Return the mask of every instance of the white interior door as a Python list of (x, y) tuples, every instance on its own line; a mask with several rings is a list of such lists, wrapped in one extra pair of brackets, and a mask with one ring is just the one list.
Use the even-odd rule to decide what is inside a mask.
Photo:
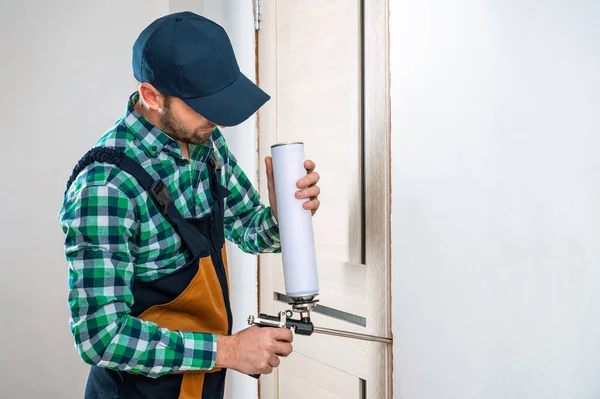
[[(379, 6), (364, 14), (362, 0), (262, 0), (262, 20), (259, 35), (259, 83), (273, 98), (260, 112), (260, 156), (270, 155), (270, 146), (278, 142), (304, 141), (307, 158), (314, 160), (321, 175), (321, 209), (313, 220), (320, 285), (319, 305), (311, 316), (316, 326), (391, 338), (389, 313), (389, 212), (387, 81), (386, 55), (387, 19), (385, 1), (364, 0)], [(261, 378), (261, 398), (384, 398), (390, 396), (390, 345), (381, 343), (314, 334), (310, 337), (296, 336), (295, 351), (271, 376)], [(274, 314), (289, 307), (284, 298), (285, 291), (280, 255), (266, 255), (260, 257), (260, 309), (262, 313)], [(369, 34), (362, 28), (372, 24), (378, 28)], [(261, 194), (266, 198), (266, 181), (261, 181)], [(374, 53), (375, 45), (384, 49)], [(383, 92), (372, 95), (378, 89)]]

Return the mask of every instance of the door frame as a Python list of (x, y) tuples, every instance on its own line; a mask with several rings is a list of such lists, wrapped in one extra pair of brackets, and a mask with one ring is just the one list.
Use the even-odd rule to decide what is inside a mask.
[[(364, 206), (362, 225), (365, 232), (363, 240), (363, 255), (365, 263), (380, 281), (384, 281), (383, 287), (368, 287), (368, 296), (385, 305), (383, 309), (369, 309), (370, 313), (377, 314), (375, 328), (381, 336), (392, 338), (391, 305), (391, 186), (389, 62), (389, 0), (362, 0), (362, 48), (363, 54), (362, 74), (363, 100), (362, 104), (363, 156), (363, 184)], [(276, 19), (276, 0), (261, 0), (261, 25), (256, 37), (257, 55), (257, 83), (274, 98), (260, 109), (257, 120), (258, 125), (259, 187), (261, 193), (267, 192), (266, 173), (263, 159), (270, 154), (270, 149), (277, 127), (277, 89), (276, 70), (272, 70), (276, 55), (276, 27), (273, 23)], [(260, 313), (274, 314), (273, 281), (273, 262), (259, 256), (258, 289)], [(270, 399), (275, 388), (277, 368), (273, 374), (261, 377), (259, 384), (259, 397)], [(392, 345), (386, 351), (387, 387), (381, 387), (391, 399), (393, 393), (392, 368)]]

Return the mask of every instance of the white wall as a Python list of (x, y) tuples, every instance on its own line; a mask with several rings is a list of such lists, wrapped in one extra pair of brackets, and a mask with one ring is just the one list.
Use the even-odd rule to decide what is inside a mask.
[[(254, 77), (254, 36), (251, 1), (185, 0), (86, 1), (0, 0), (0, 119), (2, 123), (0, 138), (0, 168), (3, 172), (0, 230), (0, 398), (25, 398), (42, 397), (68, 399), (82, 397), (88, 368), (77, 356), (68, 327), (67, 284), (67, 266), (62, 248), (63, 236), (58, 224), (57, 217), (66, 181), (74, 164), (118, 118), (125, 108), (128, 95), (137, 88), (131, 70), (131, 48), (139, 32), (153, 20), (170, 12), (189, 10), (205, 15), (223, 25), (230, 35), (242, 70), (250, 77)], [(233, 309), (236, 315), (234, 326), (235, 331), (245, 327), (245, 318), (257, 310), (256, 275), (256, 258), (230, 248), (230, 259)], [(226, 129), (225, 134), (240, 163), (255, 183), (257, 178), (256, 119), (252, 119), (238, 127)], [(256, 396), (256, 380), (231, 373), (228, 390), (232, 398), (248, 398)]]
[(392, 155), (393, 169), (393, 309), (395, 398), (487, 398), (599, 398), (600, 394), (600, 178), (600, 3), (592, 0), (416, 1), (391, 0)]
[(87, 1), (1, 0), (0, 5), (0, 167), (2, 173), (0, 215), (0, 397), (8, 399), (43, 398), (82, 399), (88, 368), (77, 356), (69, 330), (67, 266), (63, 251), (63, 236), (57, 218), (67, 178), (76, 162), (114, 122), (124, 110), (128, 96), (136, 87), (131, 70), (131, 47), (139, 32), (154, 19), (168, 12), (168, 2), (163, 0)]

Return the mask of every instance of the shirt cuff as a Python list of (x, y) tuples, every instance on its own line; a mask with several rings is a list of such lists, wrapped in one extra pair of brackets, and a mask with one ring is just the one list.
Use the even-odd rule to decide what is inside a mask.
[(182, 332), (184, 344), (184, 357), (179, 372), (187, 371), (210, 370), (215, 367), (217, 344), (217, 338), (215, 334), (208, 333), (186, 332)]
[(270, 242), (270, 250), (276, 250), (280, 249), (280, 234), (278, 222), (275, 216), (271, 207), (267, 207), (269, 216), (265, 220), (263, 226), (264, 231)]

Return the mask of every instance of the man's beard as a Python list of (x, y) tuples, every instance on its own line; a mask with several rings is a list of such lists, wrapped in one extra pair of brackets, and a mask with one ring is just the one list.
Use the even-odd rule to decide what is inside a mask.
[(217, 126), (214, 124), (209, 122), (205, 125), (196, 127), (193, 131), (191, 131), (183, 127), (172, 115), (170, 105), (170, 99), (166, 98), (163, 110), (159, 115), (159, 121), (161, 130), (168, 134), (173, 138), (181, 142), (189, 144), (197, 144), (195, 145), (203, 144), (210, 139), (213, 129)]

